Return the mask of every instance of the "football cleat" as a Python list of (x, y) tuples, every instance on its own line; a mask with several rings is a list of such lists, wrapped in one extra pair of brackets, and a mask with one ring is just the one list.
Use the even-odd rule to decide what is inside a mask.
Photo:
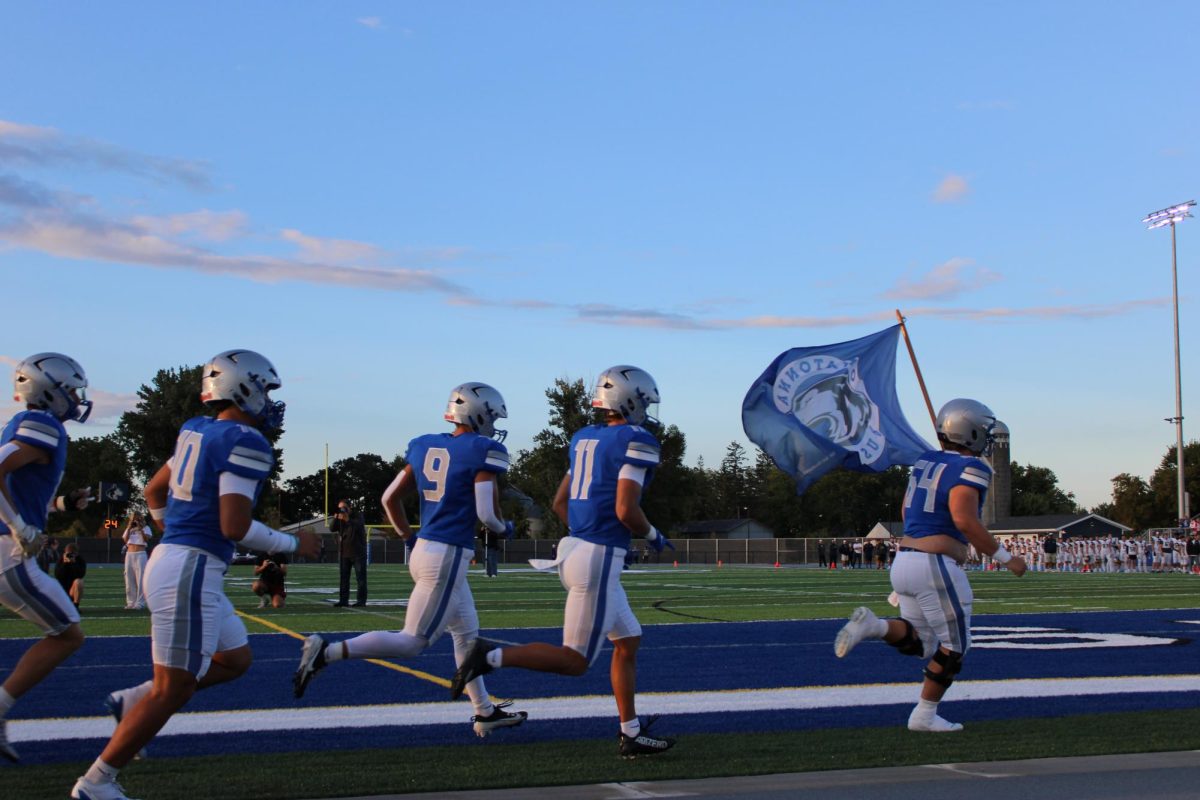
[(322, 637), (314, 634), (306, 638), (304, 642), (299, 666), (293, 677), (294, 696), (298, 699), (302, 697), (309, 683), (316, 674), (326, 666), (325, 654), (326, 642)]
[(259, 604), (257, 608), (267, 608), (270, 602), (268, 595), (261, 595)]
[(451, 699), (458, 699), (463, 693), (467, 684), (476, 678), (491, 672), (493, 668), (488, 663), (486, 657), (489, 651), (497, 647), (496, 644), (482, 638), (477, 638), (472, 648), (455, 674), (451, 683)]
[(928, 715), (919, 713), (921, 709), (918, 705), (910, 715), (907, 726), (910, 731), (939, 733), (948, 732), (957, 732), (963, 730), (963, 724), (953, 723), (936, 714)]
[(835, 655), (840, 658), (844, 657), (865, 638), (875, 638), (872, 631), (878, 627), (879, 619), (868, 607), (857, 607), (852, 614), (848, 621), (838, 633), (834, 645)]
[(20, 756), (8, 741), (6, 728), (7, 724), (7, 720), (0, 718), (0, 756), (10, 761), (15, 763), (20, 761)]
[(80, 777), (72, 788), (70, 796), (71, 800), (134, 800), (126, 795), (123, 788), (115, 781), (99, 784), (90, 782), (84, 777)]
[(473, 716), (472, 720), (475, 733), (480, 737), (485, 737), (492, 731), (500, 728), (520, 726), (529, 716), (526, 711), (510, 712), (503, 710), (512, 705), (512, 701), (507, 701), (495, 705), (493, 713), (485, 717), (478, 715)]
[(664, 737), (657, 737), (650, 735), (650, 729), (657, 720), (658, 716), (652, 716), (642, 727), (638, 735), (634, 737), (629, 737), (622, 732), (618, 734), (620, 757), (626, 759), (635, 759), (639, 757), (660, 754), (672, 748), (676, 743), (676, 739)]
[[(121, 722), (125, 709), (126, 699), (123, 692), (113, 692), (106, 696), (104, 703), (106, 708), (115, 721), (118, 726)], [(146, 748), (141, 748), (134, 756), (134, 760), (144, 760), (147, 756)]]

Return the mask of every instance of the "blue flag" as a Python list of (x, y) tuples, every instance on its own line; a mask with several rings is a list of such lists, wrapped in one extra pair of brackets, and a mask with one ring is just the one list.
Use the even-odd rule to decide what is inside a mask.
[(900, 325), (851, 341), (822, 346), (794, 348), (779, 355), (752, 385), (741, 408), (745, 434), (796, 480), (798, 494), (802, 494), (811, 483), (835, 468), (878, 473), (896, 464), (911, 466), (930, 447), (909, 425), (900, 409), (895, 388), (896, 351)]

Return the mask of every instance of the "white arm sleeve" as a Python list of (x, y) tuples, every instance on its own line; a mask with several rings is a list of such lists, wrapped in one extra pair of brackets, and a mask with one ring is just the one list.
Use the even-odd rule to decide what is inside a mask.
[(219, 495), (234, 494), (239, 494), (253, 500), (258, 486), (258, 480), (248, 478), (229, 472), (220, 472), (219, 477)]
[(618, 479), (632, 480), (639, 485), (644, 485), (646, 469), (632, 464), (624, 464), (619, 471)]
[[(4, 522), (10, 532), (17, 532), (25, 527), (25, 522), (19, 513), (9, 502), (4, 492), (0, 490), (0, 521)], [(9, 442), (0, 447), (0, 464), (19, 449), (15, 442)]]
[(489, 479), (485, 481), (477, 481), (474, 485), (476, 512), (478, 519), (490, 530), (494, 533), (502, 534), (505, 530), (505, 524), (496, 516), (494, 504), (494, 493), (495, 483)]
[(387, 517), (394, 530), (397, 534), (401, 533), (401, 526), (397, 522), (392, 513), (388, 504), (390, 500), (398, 491), (403, 474), (403, 469), (397, 475), (382, 495), (382, 503)]

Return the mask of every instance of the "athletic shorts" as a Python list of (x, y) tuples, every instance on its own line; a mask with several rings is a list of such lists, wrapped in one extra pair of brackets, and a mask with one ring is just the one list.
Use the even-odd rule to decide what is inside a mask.
[(898, 553), (890, 575), (892, 587), (900, 598), (900, 616), (913, 625), (924, 646), (924, 657), (930, 658), (938, 645), (964, 655), (970, 647), (970, 622), (973, 600), (973, 594), (965, 573), (954, 560), (947, 556), (913, 551)]
[(144, 577), (144, 592), (151, 617), (152, 659), (154, 664), (188, 671), (199, 680), (207, 672), (213, 655), (245, 646), (248, 642), (247, 630), (223, 591), (223, 579), (227, 566), (224, 561), (200, 549), (165, 542), (153, 550)]
[(11, 536), (0, 536), (0, 596), (0, 605), (35, 625), (46, 635), (58, 635), (80, 620), (79, 612), (59, 582), (42, 571), (35, 560), (29, 560), (11, 554), (12, 541)]
[(415, 585), (410, 595), (406, 611), (404, 633), (424, 639), (431, 644), (447, 630), (473, 638), (478, 634), (478, 617), (466, 577), (469, 564), (474, 555), (473, 549), (419, 538), (409, 558), (409, 571)]
[(614, 641), (641, 635), (642, 629), (632, 610), (620, 581), (625, 550), (619, 547), (600, 545), (571, 537), (560, 542), (560, 553), (563, 546), (571, 548), (558, 566), (560, 581), (568, 593), (564, 615), (563, 644), (583, 655), (589, 665), (595, 661), (601, 649), (602, 636)]

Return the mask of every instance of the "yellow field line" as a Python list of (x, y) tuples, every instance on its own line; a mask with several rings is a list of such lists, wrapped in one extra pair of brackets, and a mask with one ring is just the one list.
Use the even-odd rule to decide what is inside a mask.
[[(375, 664), (391, 670), (412, 676), (435, 684), (448, 689), (452, 683), (448, 680), (435, 675), (378, 659), (364, 659), (369, 663)], [(240, 611), (235, 611), (238, 615), (263, 626), (302, 641), (306, 638), (304, 635), (265, 619)]]

